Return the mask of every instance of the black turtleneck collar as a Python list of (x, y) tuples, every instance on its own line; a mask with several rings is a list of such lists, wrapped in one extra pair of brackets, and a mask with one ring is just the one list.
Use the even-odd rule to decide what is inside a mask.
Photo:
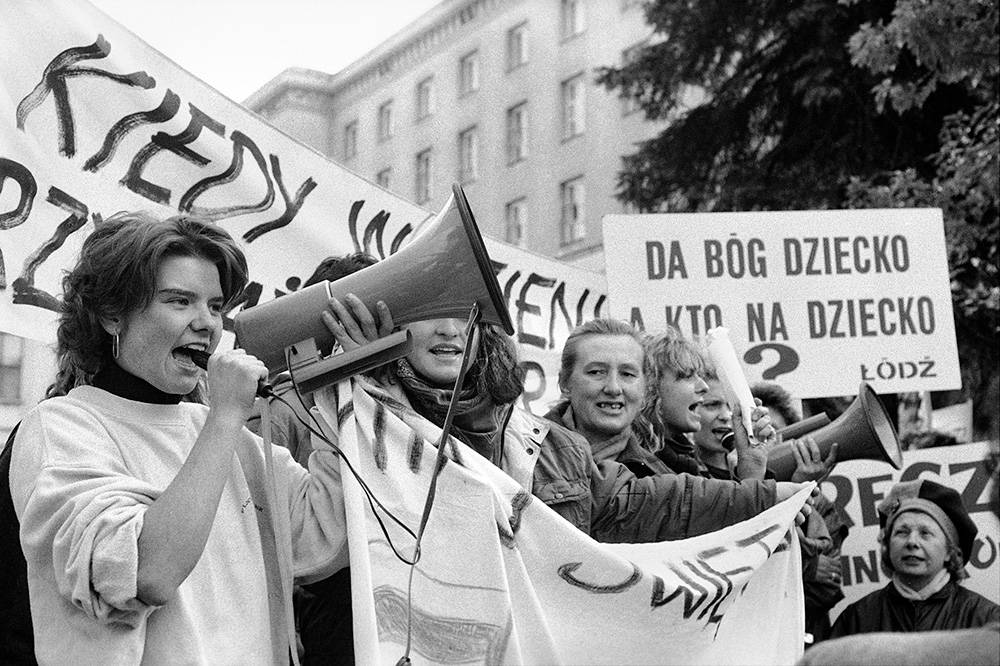
[(93, 378), (93, 385), (99, 388), (125, 399), (141, 402), (156, 404), (178, 404), (184, 396), (180, 395), (165, 393), (144, 380), (124, 370), (115, 361), (105, 365)]

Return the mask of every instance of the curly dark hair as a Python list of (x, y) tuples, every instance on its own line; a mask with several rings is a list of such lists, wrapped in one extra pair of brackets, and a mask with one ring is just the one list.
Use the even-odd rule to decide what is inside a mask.
[(466, 385), (472, 382), (478, 394), (488, 394), (496, 404), (505, 404), (513, 402), (522, 393), (525, 374), (524, 368), (518, 363), (518, 351), (513, 339), (498, 327), (490, 324), (483, 324), (479, 326), (480, 337), (477, 355), (467, 373)]
[(303, 287), (307, 287), (323, 280), (332, 282), (375, 264), (378, 260), (373, 256), (364, 252), (357, 252), (341, 256), (331, 256), (323, 259), (308, 279), (303, 283)]
[(753, 397), (760, 399), (763, 406), (778, 413), (784, 420), (787, 425), (791, 425), (800, 421), (802, 416), (794, 409), (792, 398), (788, 391), (778, 384), (764, 381), (754, 383), (750, 388)]
[(48, 389), (46, 397), (62, 396), (75, 386), (90, 384), (95, 374), (112, 360), (111, 337), (103, 327), (102, 320), (121, 319), (148, 306), (154, 296), (157, 274), (163, 259), (175, 256), (203, 257), (218, 266), (221, 287), (227, 306), (239, 296), (247, 283), (248, 269), (244, 254), (227, 232), (209, 221), (186, 215), (161, 219), (147, 212), (116, 213), (97, 223), (94, 231), (85, 239), (76, 265), (64, 276), (61, 309), (57, 333), (57, 373), (55, 381)]

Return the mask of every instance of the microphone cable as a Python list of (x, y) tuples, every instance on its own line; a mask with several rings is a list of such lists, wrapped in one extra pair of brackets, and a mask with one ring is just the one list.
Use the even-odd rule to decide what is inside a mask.
[[(296, 420), (300, 423), (311, 433), (330, 446), (335, 454), (344, 462), (352, 476), (361, 488), (369, 504), (382, 532), (395, 556), (406, 565), (416, 565), (416, 560), (410, 560), (400, 553), (389, 534), (388, 529), (379, 514), (379, 510), (385, 513), (388, 517), (408, 534), (416, 540), (417, 536), (414, 531), (393, 514), (389, 509), (384, 506), (357, 471), (339, 446), (328, 438), (321, 430), (315, 416), (309, 411), (310, 419), (315, 423), (316, 428), (299, 415), (289, 402), (280, 395), (274, 393), (273, 398), (281, 402), (289, 408)], [(292, 385), (299, 400), (301, 403), (301, 395), (293, 378)]]
[(415, 567), (421, 556), (421, 543), (435, 498), (438, 477), (446, 462), (445, 445), (448, 440), (455, 410), (469, 364), (469, 353), (476, 336), (475, 328), (481, 318), (481, 312), (478, 303), (474, 302), (471, 308), (465, 331), (465, 344), (462, 355), (459, 372), (455, 382), (437, 448), (437, 454), (423, 511), (416, 538), (413, 561), (410, 565), (407, 590), (407, 637), (404, 655), (396, 662), (396, 666), (408, 666), (411, 662), (409, 655), (411, 650), (412, 636), (412, 586)]

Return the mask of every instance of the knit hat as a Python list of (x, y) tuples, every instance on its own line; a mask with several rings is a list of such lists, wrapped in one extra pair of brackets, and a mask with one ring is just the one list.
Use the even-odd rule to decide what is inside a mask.
[(951, 543), (959, 547), (963, 556), (963, 564), (968, 562), (977, 532), (977, 527), (970, 517), (962, 502), (961, 497), (956, 490), (926, 479), (899, 483), (892, 487), (885, 499), (878, 506), (880, 525), (885, 535), (891, 534), (892, 527), (896, 519), (905, 511), (916, 511), (928, 515), (937, 522)]

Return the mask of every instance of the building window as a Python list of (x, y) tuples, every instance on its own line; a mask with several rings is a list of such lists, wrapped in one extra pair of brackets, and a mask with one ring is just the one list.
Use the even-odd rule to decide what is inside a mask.
[(508, 165), (514, 164), (526, 158), (528, 150), (527, 103), (523, 102), (507, 110), (507, 135), (506, 152)]
[(0, 333), (0, 404), (21, 404), (21, 370), (24, 346), (22, 338), (8, 334)]
[(385, 189), (391, 189), (391, 184), (392, 170), (390, 166), (379, 171), (376, 175), (376, 184)]
[(433, 113), (434, 109), (433, 90), (432, 82), (434, 77), (428, 77), (418, 82), (416, 89), (416, 119), (420, 120), (429, 116)]
[(584, 211), (585, 195), (585, 189), (582, 176), (560, 183), (561, 215), (560, 220), (561, 242), (564, 246), (585, 237), (585, 215)]
[(584, 11), (583, 4), (580, 0), (561, 0), (561, 27), (563, 39), (568, 39), (583, 32), (585, 29)]
[(463, 183), (475, 180), (477, 176), (478, 148), (478, 134), (476, 126), (473, 126), (460, 132), (458, 139), (459, 159), (459, 181)]
[(527, 63), (528, 59), (527, 42), (527, 22), (518, 25), (510, 29), (507, 34), (507, 70), (509, 71), (517, 68)]
[(474, 51), (467, 54), (460, 59), (459, 66), (459, 91), (460, 95), (467, 95), (479, 89), (479, 75), (478, 52)]
[(415, 199), (417, 203), (425, 203), (430, 199), (431, 183), (432, 154), (430, 148), (422, 151), (416, 155), (415, 176)]
[(381, 104), (378, 109), (378, 136), (380, 141), (385, 141), (392, 137), (393, 133), (393, 120), (392, 99)]
[(357, 142), (358, 122), (355, 120), (348, 123), (344, 126), (343, 139), (343, 151), (344, 159), (349, 159), (357, 156)]
[(523, 246), (525, 242), (526, 216), (527, 211), (525, 198), (520, 198), (507, 203), (505, 209), (505, 239), (508, 243), (519, 246)]
[(561, 85), (562, 115), (563, 140), (582, 134), (585, 129), (585, 91), (584, 78), (582, 74), (566, 80)]

